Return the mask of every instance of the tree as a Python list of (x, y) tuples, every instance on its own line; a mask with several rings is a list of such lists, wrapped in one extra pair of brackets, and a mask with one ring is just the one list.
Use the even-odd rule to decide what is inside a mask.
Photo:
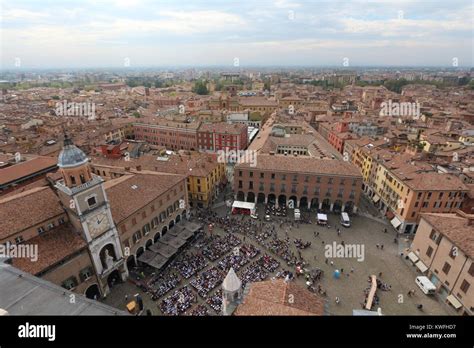
[(197, 81), (196, 81), (194, 86), (193, 88), (193, 92), (199, 95), (207, 95), (209, 92), (206, 86), (206, 85), (205, 81), (199, 80)]

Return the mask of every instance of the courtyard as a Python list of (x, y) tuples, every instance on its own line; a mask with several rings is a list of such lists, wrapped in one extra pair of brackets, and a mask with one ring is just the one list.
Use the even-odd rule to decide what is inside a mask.
[[(311, 223), (294, 223), (292, 210), (288, 210), (287, 218), (271, 216), (271, 221), (263, 221), (264, 205), (258, 205), (259, 220), (252, 219), (248, 216), (231, 216), (231, 222), (224, 228), (215, 222), (211, 239), (207, 226), (208, 214), (203, 214), (204, 236), (188, 246), (165, 270), (166, 277), (162, 281), (170, 285), (164, 288), (157, 282), (156, 286), (160, 286), (160, 296), (152, 296), (129, 281), (115, 285), (104, 302), (120, 309), (125, 309), (126, 304), (137, 293), (141, 295), (145, 309), (149, 309), (153, 315), (177, 314), (182, 315), (220, 315), (220, 285), (231, 264), (241, 280), (263, 278), (267, 279), (292, 273), (295, 281), (306, 287), (304, 276), (295, 277), (295, 265), (286, 261), (267, 246), (278, 241), (287, 241), (288, 252), (303, 259), (307, 270), (320, 269), (325, 273), (314, 285), (323, 288), (326, 295), (321, 295), (326, 301), (326, 314), (331, 315), (352, 315), (354, 309), (362, 309), (366, 295), (364, 291), (370, 286), (368, 280), (371, 275), (375, 275), (387, 286), (387, 291), (377, 289), (378, 303), (371, 308), (374, 312), (380, 307), (383, 315), (448, 315), (456, 313), (434, 297), (427, 297), (415, 284), (416, 270), (400, 254), (406, 242), (402, 238), (395, 244), (394, 239), (397, 235), (391, 226), (366, 214), (351, 217), (351, 227), (345, 228), (340, 225), (338, 214), (328, 214), (328, 227), (315, 224), (315, 212), (303, 212), (303, 217), (311, 219)], [(325, 246), (334, 244), (357, 246), (362, 254), (325, 257)], [(258, 254), (239, 259), (232, 265), (232, 255), (236, 255), (236, 248), (242, 250), (259, 250)], [(183, 271), (183, 254), (186, 265), (191, 259), (202, 260), (195, 270)], [(222, 206), (213, 210), (217, 217), (223, 219), (228, 213), (228, 207)], [(312, 243), (308, 248), (297, 249), (295, 240)], [(206, 255), (206, 246), (218, 244), (218, 249), (212, 249)], [(275, 267), (263, 263), (263, 255), (272, 263)], [(423, 311), (417, 310), (417, 304), (423, 304)], [(414, 295), (408, 296), (409, 290), (416, 290)], [(338, 277), (333, 276), (336, 269), (340, 272)]]

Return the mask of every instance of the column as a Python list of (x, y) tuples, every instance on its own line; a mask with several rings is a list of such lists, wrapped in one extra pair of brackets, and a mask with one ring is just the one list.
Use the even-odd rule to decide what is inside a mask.
[(343, 204), (341, 210), (341, 212), (344, 212), (345, 210), (345, 204)]
[(357, 206), (354, 206), (353, 209), (353, 213), (357, 213), (357, 208), (358, 210)]
[(268, 195), (265, 195), (265, 198), (264, 203), (267, 204), (268, 202)]
[(297, 202), (297, 208), (300, 208), (300, 201), (298, 198), (296, 204)]
[(247, 200), (247, 193), (244, 193), (244, 202), (248, 201)]
[(308, 210), (310, 210), (311, 206), (311, 201), (308, 201), (307, 206)]
[(319, 210), (323, 209), (322, 208), (322, 202), (320, 202), (319, 205)]
[(334, 205), (332, 202), (330, 205), (330, 210), (332, 213)]

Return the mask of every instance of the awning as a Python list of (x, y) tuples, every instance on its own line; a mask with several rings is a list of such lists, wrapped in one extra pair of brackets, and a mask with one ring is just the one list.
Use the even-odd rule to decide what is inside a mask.
[(375, 194), (372, 198), (373, 202), (376, 203), (380, 200), (380, 197), (379, 196)]
[(172, 256), (177, 252), (177, 249), (168, 245), (161, 243), (160, 244), (160, 239), (159, 241), (153, 244), (149, 249), (161, 255), (167, 259), (168, 259)]
[(392, 224), (394, 228), (398, 228), (401, 224), (401, 221), (396, 217), (395, 217), (391, 220), (391, 224)]
[(421, 272), (421, 273), (425, 273), (428, 269), (428, 267), (421, 261), (419, 261), (415, 264), (416, 266)]
[(414, 263), (416, 263), (419, 259), (417, 255), (413, 252), (411, 252), (408, 254), (408, 258)]
[(140, 262), (144, 263), (149, 264), (149, 263), (156, 255), (156, 253), (152, 251), (148, 250), (145, 250), (144, 253), (139, 256), (137, 260)]
[(462, 305), (457, 299), (454, 295), (449, 295), (446, 299), (451, 303), (456, 310), (462, 307)]

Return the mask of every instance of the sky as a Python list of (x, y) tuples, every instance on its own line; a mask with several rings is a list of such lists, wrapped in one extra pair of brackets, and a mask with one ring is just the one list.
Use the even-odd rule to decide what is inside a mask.
[(248, 66), (416, 66), (469, 67), (473, 67), (474, 7), (471, 0), (377, 0), (239, 0), (186, 0), (80, 0), (76, 1), (52, 0), (0, 0), (0, 69), (53, 68), (204, 66), (224, 66), (244, 68)]

